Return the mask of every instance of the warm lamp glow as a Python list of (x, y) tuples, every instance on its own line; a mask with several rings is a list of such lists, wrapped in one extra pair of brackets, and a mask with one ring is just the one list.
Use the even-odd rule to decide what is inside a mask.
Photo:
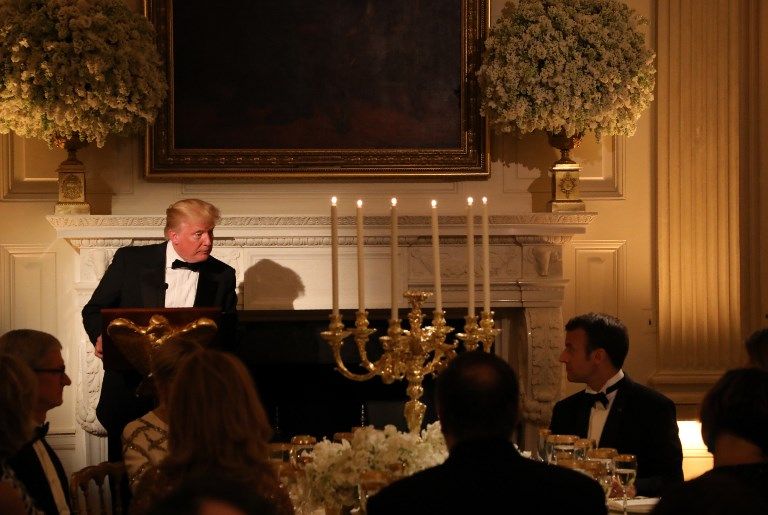
[(713, 465), (713, 459), (711, 454), (709, 453), (701, 435), (701, 422), (694, 420), (683, 420), (678, 422), (679, 434), (683, 450), (683, 467), (684, 477), (686, 480), (694, 478), (711, 469)]

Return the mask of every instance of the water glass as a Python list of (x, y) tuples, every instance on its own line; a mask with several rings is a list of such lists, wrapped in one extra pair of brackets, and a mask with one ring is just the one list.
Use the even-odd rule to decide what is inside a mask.
[(589, 439), (578, 439), (574, 444), (574, 457), (579, 460), (586, 460), (588, 451), (594, 448), (594, 444), (593, 440)]
[(539, 428), (538, 432), (537, 449), (538, 460), (544, 462), (548, 462), (546, 451), (546, 444), (547, 438), (552, 432), (547, 428)]
[(558, 455), (563, 458), (574, 458), (574, 444), (579, 438), (574, 435), (551, 435), (547, 438), (549, 443), (551, 440), (551, 451), (548, 455), (550, 458), (550, 463), (556, 463), (556, 458)]
[(613, 459), (615, 476), (622, 487), (623, 501), (623, 508), (624, 514), (626, 514), (627, 492), (628, 488), (634, 484), (637, 472), (637, 460), (635, 455), (627, 454), (618, 454)]

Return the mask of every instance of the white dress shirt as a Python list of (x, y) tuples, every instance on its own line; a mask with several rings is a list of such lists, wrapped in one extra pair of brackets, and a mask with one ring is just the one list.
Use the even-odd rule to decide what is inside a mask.
[(197, 290), (199, 276), (199, 272), (183, 268), (174, 269), (171, 267), (174, 260), (179, 260), (184, 261), (176, 252), (171, 242), (168, 240), (166, 252), (165, 279), (167, 286), (165, 294), (165, 307), (169, 308), (182, 307), (193, 307)]
[[(64, 487), (61, 483), (55, 467), (50, 457), (46, 448), (40, 439), (31, 444), (43, 469), (44, 474), (50, 487), (51, 492), (58, 511), (60, 515), (69, 515), (70, 512), (63, 489)], [(30, 492), (30, 495), (34, 496), (34, 492)]]
[[(595, 442), (599, 446), (601, 437), (606, 421), (614, 400), (617, 394), (617, 390), (607, 394), (608, 403), (605, 407), (599, 402), (595, 402), (590, 412), (589, 427), (587, 437)], [(595, 391), (588, 387), (586, 389), (586, 393), (592, 394), (596, 394), (601, 392), (605, 393), (606, 389), (621, 380), (624, 376), (623, 370), (619, 370), (616, 374), (607, 381), (599, 391)]]

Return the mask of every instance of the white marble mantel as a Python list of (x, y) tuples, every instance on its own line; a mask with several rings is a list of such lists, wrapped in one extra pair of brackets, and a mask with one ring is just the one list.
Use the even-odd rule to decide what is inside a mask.
[[(490, 217), (492, 307), (504, 314), (496, 320), (503, 330), (497, 349), (520, 373), (524, 416), (530, 424), (546, 423), (562, 387), (562, 369), (557, 360), (562, 342), (562, 301), (567, 278), (563, 276), (562, 251), (573, 235), (583, 234), (597, 213), (525, 213)], [(223, 216), (215, 231), (214, 255), (234, 267), (237, 273), (240, 309), (330, 309), (330, 219), (326, 216)], [(81, 308), (89, 298), (115, 252), (121, 246), (153, 243), (163, 240), (164, 217), (159, 215), (71, 215), (46, 217), (60, 239), (66, 239), (77, 252), (75, 280), (71, 287)], [(400, 284), (403, 291), (410, 288), (432, 289), (433, 281), (430, 218), (425, 216), (400, 216), (399, 225)], [(440, 216), (443, 297), (445, 307), (466, 307), (467, 283), (466, 218), (462, 216)], [(367, 308), (389, 308), (390, 284), (389, 216), (365, 217), (365, 243)], [(79, 349), (80, 375), (76, 383), (78, 423), (91, 434), (104, 433), (94, 417), (102, 373), (100, 360), (95, 359), (79, 320), (73, 320), (72, 334), (80, 335)], [(354, 217), (340, 217), (341, 307), (356, 308), (355, 237)], [(476, 298), (481, 300), (480, 216), (476, 218)]]

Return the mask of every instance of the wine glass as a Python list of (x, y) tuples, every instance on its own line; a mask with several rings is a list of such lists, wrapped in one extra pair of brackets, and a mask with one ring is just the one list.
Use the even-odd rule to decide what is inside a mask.
[(618, 454), (613, 458), (615, 475), (619, 482), (622, 488), (623, 500), (623, 512), (626, 515), (627, 511), (627, 489), (634, 484), (637, 472), (637, 459), (635, 455), (627, 454)]
[(558, 456), (570, 459), (574, 459), (574, 447), (575, 443), (578, 439), (578, 437), (574, 435), (555, 435), (553, 454), (554, 456)]
[(537, 452), (538, 456), (538, 460), (544, 462), (548, 461), (546, 457), (546, 442), (547, 438), (551, 433), (550, 429), (544, 428), (540, 428), (538, 431)]
[(580, 460), (586, 460), (588, 451), (594, 448), (593, 440), (584, 438), (585, 439), (578, 439), (574, 444), (574, 455), (575, 459)]

